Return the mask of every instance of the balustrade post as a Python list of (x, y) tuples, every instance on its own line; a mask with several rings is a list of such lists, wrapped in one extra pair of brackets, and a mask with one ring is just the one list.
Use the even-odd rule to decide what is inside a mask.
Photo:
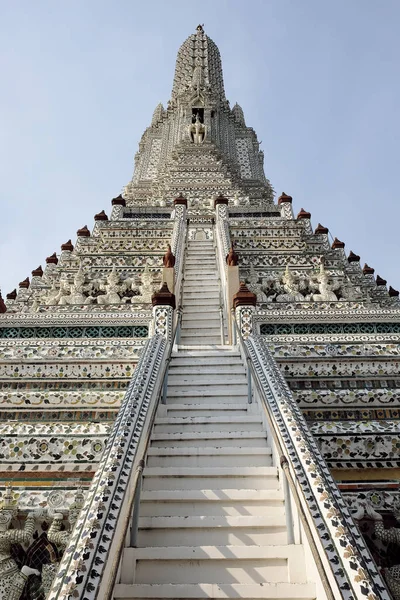
[(257, 299), (255, 294), (249, 291), (246, 285), (242, 281), (240, 284), (239, 290), (233, 297), (233, 305), (240, 334), (245, 341), (253, 332), (253, 315), (256, 309), (256, 305)]
[(162, 335), (166, 338), (168, 342), (172, 342), (173, 324), (173, 313), (176, 306), (175, 295), (169, 291), (167, 284), (164, 282), (160, 290), (152, 296), (153, 312), (153, 333)]

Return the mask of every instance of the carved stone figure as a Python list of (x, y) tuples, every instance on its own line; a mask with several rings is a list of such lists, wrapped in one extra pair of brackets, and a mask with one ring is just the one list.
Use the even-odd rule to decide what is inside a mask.
[(287, 264), (285, 272), (282, 278), (282, 282), (284, 287), (285, 294), (278, 294), (276, 298), (276, 302), (293, 302), (304, 301), (304, 296), (300, 293), (299, 288), (299, 284), (290, 270)]
[(150, 302), (154, 291), (153, 281), (153, 277), (150, 271), (147, 262), (141, 277), (141, 283), (139, 287), (140, 291), (141, 298), (143, 302)]
[(247, 280), (248, 289), (255, 294), (256, 294), (258, 302), (267, 302), (268, 300), (266, 295), (263, 290), (263, 286), (259, 282), (259, 278), (258, 274), (253, 265), (250, 265), (250, 272), (249, 276)]
[(99, 295), (97, 298), (97, 303), (101, 305), (110, 304), (117, 304), (121, 303), (121, 299), (119, 294), (120, 288), (120, 278), (114, 266), (111, 272), (107, 278), (105, 284), (100, 284), (100, 289), (107, 292), (103, 295)]
[(35, 517), (34, 513), (29, 513), (26, 519), (25, 525), (23, 530), (17, 529), (9, 529), (12, 519), (17, 515), (17, 504), (13, 499), (13, 495), (9, 487), (4, 495), (2, 505), (0, 509), (0, 598), (10, 600), (19, 600), (23, 591), (26, 582), (29, 576), (33, 574), (40, 575), (40, 572), (25, 565), (19, 570), (17, 564), (11, 555), (11, 548), (12, 544), (28, 544), (32, 539), (35, 528)]
[(50, 297), (50, 301), (61, 306), (77, 304), (89, 304), (92, 300), (92, 298), (85, 295), (86, 290), (85, 283), (86, 277), (81, 266), (74, 276), (74, 282), (70, 284), (62, 280), (60, 282), (60, 287), (57, 295), (52, 287)]
[[(70, 507), (68, 517), (68, 521), (70, 526), (68, 531), (61, 531), (62, 522), (65, 516), (60, 512), (54, 513), (52, 523), (47, 533), (48, 540), (60, 548), (63, 552), (67, 546), (76, 522), (79, 516), (80, 511), (84, 503), (84, 496), (82, 488), (78, 488), (73, 504)], [(59, 568), (59, 562), (55, 562), (49, 564), (43, 565), (42, 576), (42, 589), (46, 597), (51, 589), (52, 582)]]
[(197, 145), (203, 143), (205, 138), (206, 132), (206, 128), (204, 124), (200, 120), (199, 114), (197, 112), (196, 118), (194, 123), (190, 124), (188, 128), (189, 136), (193, 143)]
[[(352, 515), (354, 519), (360, 520), (366, 515), (375, 522), (374, 529), (376, 537), (386, 543), (392, 543), (400, 546), (400, 527), (393, 527), (385, 529), (382, 515), (376, 512), (370, 502), (359, 502), (356, 513)], [(400, 600), (400, 563), (389, 568), (383, 569), (385, 579), (394, 600)], [(393, 513), (397, 521), (400, 523), (400, 502), (398, 501), (393, 503)]]
[(336, 295), (332, 290), (332, 286), (328, 283), (329, 279), (328, 275), (325, 269), (323, 260), (321, 260), (320, 267), (320, 271), (317, 279), (319, 286), (319, 294), (312, 294), (312, 300), (317, 302), (320, 301), (337, 301), (338, 299)]

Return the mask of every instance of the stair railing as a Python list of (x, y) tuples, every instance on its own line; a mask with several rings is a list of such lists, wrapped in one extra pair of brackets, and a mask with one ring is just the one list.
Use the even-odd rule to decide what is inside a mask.
[(132, 514), (132, 509), (137, 498), (136, 490), (157, 407), (162, 390), (163, 372), (167, 367), (164, 360), (168, 345), (166, 338), (158, 333), (148, 339), (125, 395), (102, 457), (86, 496), (85, 502), (75, 526), (49, 593), (48, 600), (68, 600), (72, 598), (111, 599), (125, 540)]
[[(288, 530), (288, 543), (304, 543), (301, 537), (304, 533), (316, 567), (314, 575), (323, 587), (326, 596), (329, 600), (363, 598), (370, 600), (389, 600), (389, 595), (372, 557), (351, 517), (348, 509), (315, 442), (284, 378), (261, 336), (253, 334), (244, 341), (233, 312), (233, 326), (236, 342), (248, 368), (248, 380), (252, 379), (255, 399), (262, 407), (266, 420), (269, 437), (273, 443), (273, 450), (278, 459), (284, 477), (282, 483), (285, 500), (286, 521)], [(296, 529), (293, 504), (299, 521)]]
[(227, 253), (224, 255), (225, 250), (224, 245), (221, 241), (221, 226), (223, 229), (223, 226), (217, 217), (217, 222), (214, 226), (214, 248), (216, 260), (219, 285), (219, 305), (220, 321), (221, 341), (221, 345), (225, 345), (225, 314), (229, 316), (228, 306), (226, 284), (225, 261), (225, 257)]
[(122, 403), (101, 460), (86, 496), (85, 502), (75, 526), (49, 593), (47, 600), (70, 600), (74, 598), (89, 598), (93, 600), (112, 600), (114, 588), (120, 567), (123, 549), (127, 539), (135, 544), (137, 539), (139, 508), (143, 468), (157, 409), (160, 403), (166, 403), (167, 375), (173, 347), (178, 343), (182, 316), (182, 297), (188, 228), (183, 211), (174, 229), (174, 248), (178, 258), (176, 265), (178, 271), (177, 286), (179, 304), (171, 337), (157, 333), (147, 340)]

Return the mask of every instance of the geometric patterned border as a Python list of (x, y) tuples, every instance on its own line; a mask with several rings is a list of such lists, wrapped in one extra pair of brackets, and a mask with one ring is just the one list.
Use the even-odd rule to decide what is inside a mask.
[(354, 322), (350, 323), (286, 323), (272, 324), (263, 322), (260, 326), (260, 335), (295, 334), (354, 334), (359, 333), (363, 334), (378, 333), (400, 333), (400, 323), (393, 322), (391, 323), (356, 323)]
[(0, 327), (0, 338), (10, 339), (21, 338), (80, 338), (84, 337), (93, 338), (133, 337), (144, 338), (148, 337), (148, 327), (143, 325), (138, 326), (88, 326), (84, 327), (80, 326), (68, 327)]

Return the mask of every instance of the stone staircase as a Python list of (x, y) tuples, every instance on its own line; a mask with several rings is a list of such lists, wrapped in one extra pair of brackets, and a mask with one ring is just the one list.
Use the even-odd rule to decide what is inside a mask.
[(302, 545), (288, 545), (283, 497), (277, 467), (273, 466), (271, 449), (268, 445), (262, 417), (255, 407), (247, 403), (247, 387), (245, 369), (239, 353), (230, 346), (220, 346), (219, 293), (215, 256), (211, 242), (190, 242), (186, 259), (181, 346), (172, 355), (168, 376), (167, 405), (160, 407), (155, 422), (145, 468), (139, 515), (138, 547), (124, 549), (119, 583), (115, 586), (114, 599), (165, 598), (221, 598), (316, 599), (315, 586), (307, 581), (304, 553)]

